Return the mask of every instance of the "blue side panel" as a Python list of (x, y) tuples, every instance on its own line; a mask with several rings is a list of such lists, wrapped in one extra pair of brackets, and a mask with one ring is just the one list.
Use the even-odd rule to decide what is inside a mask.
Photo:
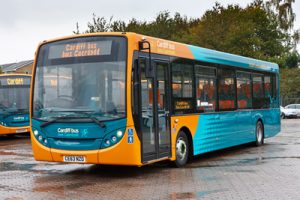
[(259, 60), (254, 59), (236, 55), (231, 54), (217, 51), (199, 47), (189, 45), (189, 47), (192, 52), (195, 59), (201, 61), (219, 64), (228, 65), (245, 68), (250, 69), (262, 70), (263, 71), (278, 72), (279, 68), (277, 64)]
[(18, 127), (29, 126), (29, 114), (17, 114), (15, 115), (1, 116), (0, 119), (1, 122), (7, 125), (4, 126), (11, 127)]
[(208, 114), (201, 114), (199, 118), (197, 129), (193, 139), (194, 155), (209, 152), (234, 146), (255, 141), (256, 138), (255, 131), (256, 124), (258, 119), (262, 120), (264, 125), (266, 138), (274, 136), (280, 131), (280, 109), (267, 109), (265, 110), (251, 110), (228, 112)]
[(256, 116), (256, 118), (261, 115), (262, 117), (263, 122), (264, 126), (264, 132), (265, 138), (273, 137), (274, 136), (278, 134), (281, 130), (281, 124), (280, 113), (280, 109), (278, 108), (274, 108), (270, 110), (261, 110), (251, 111), (254, 113), (251, 115)]

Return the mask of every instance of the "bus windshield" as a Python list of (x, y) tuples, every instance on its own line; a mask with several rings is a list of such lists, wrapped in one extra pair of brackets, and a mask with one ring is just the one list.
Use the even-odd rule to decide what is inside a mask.
[(33, 103), (33, 117), (39, 119), (47, 121), (63, 118), (92, 118), (101, 121), (125, 117), (125, 88), (126, 66), (126, 40), (122, 37), (85, 37), (65, 40), (44, 45), (40, 49), (35, 73)]
[(24, 76), (6, 76), (4, 77), (0, 77), (0, 110), (2, 115), (24, 114), (28, 114), (29, 112), (29, 99), (30, 81), (30, 77)]

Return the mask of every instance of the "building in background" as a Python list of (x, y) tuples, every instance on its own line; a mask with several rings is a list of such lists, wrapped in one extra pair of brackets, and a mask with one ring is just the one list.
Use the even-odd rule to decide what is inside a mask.
[(5, 64), (0, 64), (1, 72), (4, 73), (9, 73), (26, 74), (31, 74), (32, 72), (33, 60), (25, 60), (27, 61), (22, 61), (17, 63)]

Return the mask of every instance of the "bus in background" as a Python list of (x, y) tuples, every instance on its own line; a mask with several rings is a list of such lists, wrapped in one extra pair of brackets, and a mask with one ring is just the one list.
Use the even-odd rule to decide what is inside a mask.
[(259, 146), (263, 144), (265, 138), (275, 136), (280, 130), (279, 87), (278, 75), (279, 69), (277, 64), (267, 62), (198, 47), (132, 33), (95, 33), (67, 37), (43, 42), (38, 48), (34, 65), (31, 94), (31, 106), (30, 110), (32, 146), (35, 160), (74, 163), (85, 163), (140, 166), (164, 160), (174, 161), (177, 166), (184, 166), (192, 156), (246, 143), (253, 143)]
[(29, 125), (29, 103), (30, 85), (31, 75), (13, 74), (1, 74), (0, 77), (0, 135), (7, 134), (29, 133), (30, 130)]

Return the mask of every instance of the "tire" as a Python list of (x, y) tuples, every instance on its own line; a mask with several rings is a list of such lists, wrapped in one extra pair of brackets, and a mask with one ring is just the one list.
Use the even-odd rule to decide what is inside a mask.
[(281, 116), (282, 119), (285, 119), (286, 117), (284, 113), (282, 113)]
[(264, 129), (263, 125), (261, 121), (258, 121), (256, 125), (255, 133), (256, 135), (256, 140), (255, 145), (258, 146), (262, 146), (264, 143)]
[(183, 167), (187, 162), (189, 158), (189, 144), (187, 136), (184, 131), (180, 131), (177, 137), (176, 142), (176, 148), (175, 153), (176, 151), (176, 156), (175, 165), (178, 167)]

